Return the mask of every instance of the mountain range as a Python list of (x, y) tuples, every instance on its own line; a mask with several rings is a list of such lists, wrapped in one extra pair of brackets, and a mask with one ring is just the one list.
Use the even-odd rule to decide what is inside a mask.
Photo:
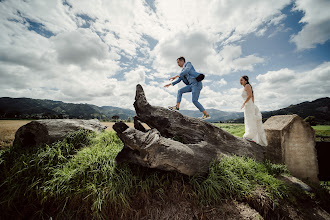
[(109, 120), (113, 118), (126, 119), (131, 118), (135, 115), (135, 111), (116, 107), (109, 106), (105, 106), (99, 107), (95, 105), (85, 104), (81, 104), (65, 103), (60, 101), (46, 100), (26, 98), (14, 98), (4, 97), (0, 99), (0, 118), (22, 118), (31, 119), (38, 118), (70, 118), (91, 119), (96, 118), (102, 120)]
[[(300, 116), (300, 117), (304, 119), (309, 116), (314, 116), (315, 118), (315, 122), (319, 124), (329, 124), (330, 122), (330, 100), (329, 96), (324, 98), (316, 99), (317, 100), (303, 102), (295, 105), (291, 105), (285, 108), (280, 109), (278, 110), (262, 112), (263, 120), (267, 119), (272, 116), (277, 115), (285, 115), (296, 114)], [(244, 123), (244, 115), (243, 117), (234, 119), (230, 122), (240, 123)]]
[(299, 115), (303, 119), (309, 116), (313, 116), (315, 117), (317, 122), (321, 123), (326, 122), (330, 122), (330, 100), (329, 96), (324, 98), (316, 99), (316, 100), (308, 102), (308, 101), (293, 105), (288, 106), (288, 107), (273, 111), (263, 112), (262, 114), (264, 118), (268, 118), (275, 115), (284, 115), (295, 114)]
[[(95, 105), (87, 104), (81, 104), (65, 103), (61, 101), (46, 100), (26, 98), (18, 98), (2, 97), (0, 100), (0, 119), (4, 119), (17, 118), (21, 119), (46, 118), (74, 118), (89, 119), (96, 118), (102, 120), (121, 119), (125, 120), (130, 119), (136, 115), (135, 111), (127, 109), (110, 106), (105, 106), (99, 107)], [(274, 115), (296, 114), (303, 118), (313, 115), (318, 123), (323, 123), (330, 122), (330, 97), (325, 97), (309, 102), (308, 101), (277, 110), (265, 112), (262, 113), (264, 119), (268, 118)], [(213, 109), (206, 109), (212, 117), (209, 121), (212, 122), (231, 122), (240, 123), (244, 122), (244, 116), (243, 112), (229, 112)], [(196, 111), (190, 110), (180, 110), (180, 113), (192, 117), (201, 117), (201, 113), (197, 110)]]

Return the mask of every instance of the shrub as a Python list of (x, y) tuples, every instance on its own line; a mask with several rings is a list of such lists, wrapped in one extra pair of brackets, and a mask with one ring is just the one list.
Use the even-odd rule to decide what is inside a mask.
[(316, 126), (317, 125), (315, 116), (309, 116), (305, 118), (304, 121), (310, 124), (310, 126)]

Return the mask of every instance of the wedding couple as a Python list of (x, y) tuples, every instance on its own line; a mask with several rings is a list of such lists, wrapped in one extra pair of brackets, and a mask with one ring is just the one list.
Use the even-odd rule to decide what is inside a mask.
[[(249, 80), (248, 76), (242, 76), (240, 79), (240, 83), (244, 88), (242, 92), (242, 97), (244, 100), (244, 102), (240, 109), (244, 109), (244, 116), (245, 132), (243, 136), (247, 140), (255, 142), (263, 146), (267, 146), (267, 141), (264, 129), (262, 123), (262, 116), (258, 108), (254, 103), (254, 96), (252, 87)], [(192, 101), (197, 108), (203, 113), (202, 119), (211, 119), (210, 115), (206, 112), (205, 108), (199, 103), (198, 99), (203, 86), (202, 82), (204, 75), (196, 72), (194, 68), (190, 62), (185, 63), (185, 57), (180, 57), (177, 59), (177, 63), (182, 69), (180, 74), (168, 79), (172, 81), (178, 78), (177, 80), (164, 86), (165, 87), (173, 86), (182, 81), (187, 85), (178, 90), (177, 99), (177, 104), (168, 108), (171, 110), (179, 110), (182, 97), (183, 93), (192, 92)]]

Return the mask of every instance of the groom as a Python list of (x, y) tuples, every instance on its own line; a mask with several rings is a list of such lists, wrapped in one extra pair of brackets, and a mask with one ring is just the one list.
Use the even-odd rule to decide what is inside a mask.
[(168, 87), (171, 85), (175, 85), (181, 81), (183, 81), (186, 85), (186, 86), (178, 90), (177, 98), (177, 102), (176, 106), (170, 107), (169, 108), (169, 109), (174, 110), (179, 110), (180, 104), (182, 97), (182, 93), (192, 92), (192, 101), (195, 106), (203, 113), (202, 119), (209, 119), (210, 115), (208, 114), (204, 108), (198, 101), (201, 90), (203, 86), (201, 81), (197, 81), (196, 78), (200, 75), (195, 70), (191, 63), (192, 62), (185, 62), (185, 58), (180, 56), (177, 60), (177, 64), (182, 68), (183, 68), (180, 74), (170, 78), (169, 80), (173, 81), (174, 79), (178, 78), (177, 80), (171, 83), (164, 86), (164, 87)]

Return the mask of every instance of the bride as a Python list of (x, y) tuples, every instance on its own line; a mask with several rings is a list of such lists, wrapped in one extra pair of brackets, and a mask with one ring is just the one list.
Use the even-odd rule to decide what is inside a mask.
[(252, 86), (250, 85), (248, 76), (242, 76), (240, 79), (240, 83), (244, 88), (242, 92), (242, 96), (245, 101), (244, 102), (241, 108), (242, 110), (244, 107), (244, 115), (245, 133), (242, 137), (248, 140), (253, 141), (263, 146), (267, 146), (267, 141), (264, 129), (262, 123), (262, 116), (258, 108), (254, 103), (254, 96), (252, 88)]

